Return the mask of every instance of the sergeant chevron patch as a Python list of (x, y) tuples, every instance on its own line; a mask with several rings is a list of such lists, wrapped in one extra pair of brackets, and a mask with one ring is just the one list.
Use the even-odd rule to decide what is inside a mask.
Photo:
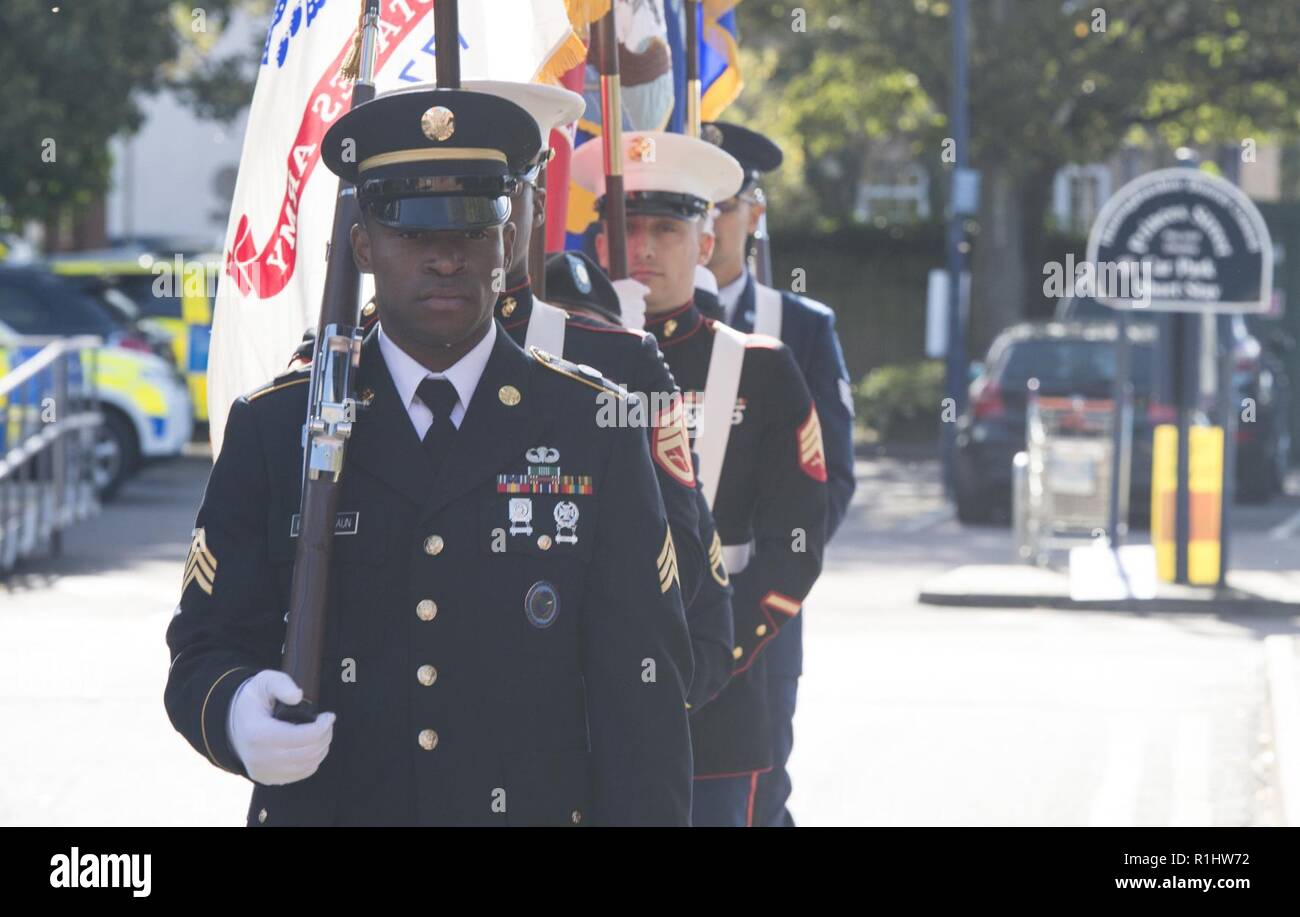
[(681, 485), (690, 489), (695, 488), (695, 473), (684, 418), (684, 409), (680, 398), (673, 397), (671, 405), (661, 412), (653, 428), (652, 441), (652, 452), (655, 463)]
[(708, 552), (710, 572), (715, 580), (721, 586), (725, 587), (729, 585), (729, 576), (723, 559), (722, 546), (719, 534), (715, 530)]
[(188, 557), (186, 562), (182, 586), (182, 594), (186, 590), (191, 582), (196, 582), (205, 593), (212, 595), (218, 561), (206, 545), (204, 527), (194, 529)]
[(676, 554), (671, 534), (671, 530), (666, 527), (665, 541), (657, 560), (658, 573), (660, 581), (661, 593), (666, 593), (675, 581), (680, 586)]
[(828, 481), (820, 421), (815, 406), (810, 409), (808, 417), (797, 430), (797, 442), (800, 468), (812, 479), (822, 482)]

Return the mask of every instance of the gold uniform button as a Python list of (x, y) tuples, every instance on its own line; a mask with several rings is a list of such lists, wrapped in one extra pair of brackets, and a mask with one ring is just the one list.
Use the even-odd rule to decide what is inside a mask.
[(437, 670), (433, 665), (427, 664), (419, 667), (417, 671), (417, 678), (422, 685), (429, 686), (433, 684), (437, 678)]
[(418, 741), (421, 748), (425, 750), (432, 750), (438, 745), (438, 736), (435, 730), (431, 729), (425, 729), (420, 731), (418, 737)]
[(582, 819), (582, 815), (581, 811), (576, 809), (571, 812), (570, 819), (572, 824), (576, 825), (580, 823)]
[(738, 660), (742, 657), (743, 653), (743, 649), (738, 646), (733, 649), (733, 658)]
[(552, 546), (552, 538), (548, 535), (541, 535), (537, 540), (538, 547), (544, 551), (549, 550)]
[(433, 620), (437, 613), (437, 604), (432, 600), (426, 599), (419, 602), (416, 609), (419, 619), (426, 622)]
[(513, 407), (519, 404), (522, 398), (521, 394), (517, 388), (511, 385), (506, 385), (499, 388), (498, 395), (499, 399), (504, 405)]
[(764, 636), (767, 631), (767, 626), (764, 624), (760, 624), (756, 629), (756, 635), (760, 637)]
[(437, 555), (441, 553), (444, 547), (444, 539), (438, 535), (430, 535), (424, 540), (423, 547), (426, 554), (431, 555)]
[(262, 808), (259, 812), (257, 817), (259, 823), (265, 823), (268, 817), (268, 813), (266, 809)]

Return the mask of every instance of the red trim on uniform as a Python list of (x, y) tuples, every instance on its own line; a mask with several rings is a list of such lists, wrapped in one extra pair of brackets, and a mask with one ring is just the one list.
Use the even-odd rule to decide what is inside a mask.
[(704, 319), (688, 332), (680, 335), (676, 335), (667, 340), (659, 339), (656, 335), (657, 341), (661, 348), (674, 346), (687, 340), (700, 331), (710, 320)]
[[(763, 607), (782, 614), (786, 615), (787, 619), (792, 618), (799, 613), (802, 603), (797, 601), (790, 597), (774, 590), (771, 590), (763, 596), (760, 602)], [(770, 601), (774, 596), (785, 601), (797, 606), (793, 612), (789, 611)]]
[(778, 634), (780, 629), (775, 620), (764, 605), (760, 602), (760, 609), (767, 621), (767, 633), (755, 644), (753, 648), (744, 659), (742, 664), (735, 666), (732, 671), (732, 677), (742, 674), (751, 667), (762, 648)]
[(768, 335), (750, 332), (747, 336), (745, 344), (746, 348), (755, 347), (753, 348), (778, 349), (782, 344), (782, 340)]
[(597, 325), (594, 320), (578, 315), (572, 315), (576, 320), (570, 327), (594, 332), (624, 334), (636, 336), (640, 339), (644, 338), (647, 332), (610, 324), (604, 325)]
[(751, 785), (749, 799), (747, 804), (746, 827), (753, 827), (753, 818), (758, 780), (758, 774), (754, 773), (751, 779)]
[(719, 779), (752, 776), (756, 777), (772, 770), (772, 765), (764, 768), (755, 770), (749, 770), (732, 773), (724, 773), (701, 775), (694, 775), (693, 780)]
[(522, 283), (514, 287), (502, 291), (498, 296), (498, 300), (502, 297), (530, 287), (531, 285), (531, 278), (527, 276)]
[(526, 325), (530, 316), (510, 323), (502, 322), (502, 326), (507, 332)]

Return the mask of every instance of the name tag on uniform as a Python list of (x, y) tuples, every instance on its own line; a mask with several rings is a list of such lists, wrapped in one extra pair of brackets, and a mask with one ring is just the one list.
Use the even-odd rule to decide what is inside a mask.
[[(350, 512), (341, 512), (336, 515), (334, 535), (353, 535), (357, 533), (359, 521), (359, 510)], [(298, 537), (300, 529), (300, 514), (294, 514), (291, 518), (290, 537)]]

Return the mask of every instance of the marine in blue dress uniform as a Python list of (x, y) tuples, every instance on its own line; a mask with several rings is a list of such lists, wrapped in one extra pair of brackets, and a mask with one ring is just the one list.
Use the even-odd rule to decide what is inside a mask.
[[(742, 351), (734, 401), (720, 415), (731, 427), (711, 505), (732, 587), (736, 644), (733, 650), (733, 678), (718, 696), (691, 718), (696, 774), (693, 820), (696, 825), (752, 825), (758, 776), (773, 765), (764, 648), (795, 618), (820, 571), (826, 524), (826, 470), (817, 412), (790, 350), (773, 338), (748, 334), (738, 343)], [(653, 132), (625, 133), (624, 181), (627, 196), (629, 273), (651, 289), (646, 295), (646, 330), (654, 334), (687, 401), (687, 421), (704, 466), (708, 463), (695, 429), (707, 408), (716, 336), (735, 334), (700, 313), (693, 299), (695, 265), (707, 257), (711, 239), (703, 225), (712, 201), (730, 198), (741, 186), (741, 170), (733, 158), (709, 143), (681, 135)], [(604, 185), (599, 145), (587, 144), (574, 153), (573, 175), (603, 203)], [(604, 258), (605, 238), (599, 235), (596, 247)]]
[[(852, 435), (853, 407), (849, 377), (836, 331), (834, 311), (820, 302), (784, 290), (778, 291), (759, 284), (747, 266), (748, 243), (765, 211), (758, 183), (762, 174), (778, 168), (784, 158), (780, 148), (766, 136), (737, 124), (714, 122), (703, 125), (702, 136), (736, 158), (746, 173), (739, 194), (720, 204), (715, 229), (717, 239), (709, 265), (719, 285), (718, 299), (723, 320), (738, 331), (753, 332), (761, 314), (764, 332), (778, 336), (795, 357), (818, 410), (826, 454), (828, 503), (826, 539), (832, 538), (850, 504), (855, 487)], [(802, 616), (784, 629), (768, 649), (768, 688), (772, 717), (773, 769), (759, 778), (755, 822), (767, 826), (794, 825), (786, 804), (792, 788), (786, 766), (793, 744), (793, 719), (802, 664)]]
[(493, 280), (508, 261), (514, 232), (506, 223), (516, 174), (541, 148), (536, 123), (506, 99), (460, 90), (404, 90), (362, 104), (335, 123), (321, 146), (326, 166), (357, 184), (364, 219), (352, 231), (357, 264), (375, 276), (378, 325), (364, 339), (359, 369), (357, 418), (347, 452), (336, 529), (321, 704), (326, 713), (301, 726), (271, 719), (274, 699), (295, 703), (296, 687), (279, 671), (294, 555), (308, 373), (294, 370), (235, 401), (196, 522), (179, 606), (166, 634), (172, 660), (164, 698), (173, 725), (214, 765), (253, 780), (249, 825), (375, 825), (688, 824), (692, 770), (686, 704), (692, 662), (673, 543), (644, 433), (597, 423), (599, 399), (624, 393), (590, 368), (521, 348), (495, 323)]

